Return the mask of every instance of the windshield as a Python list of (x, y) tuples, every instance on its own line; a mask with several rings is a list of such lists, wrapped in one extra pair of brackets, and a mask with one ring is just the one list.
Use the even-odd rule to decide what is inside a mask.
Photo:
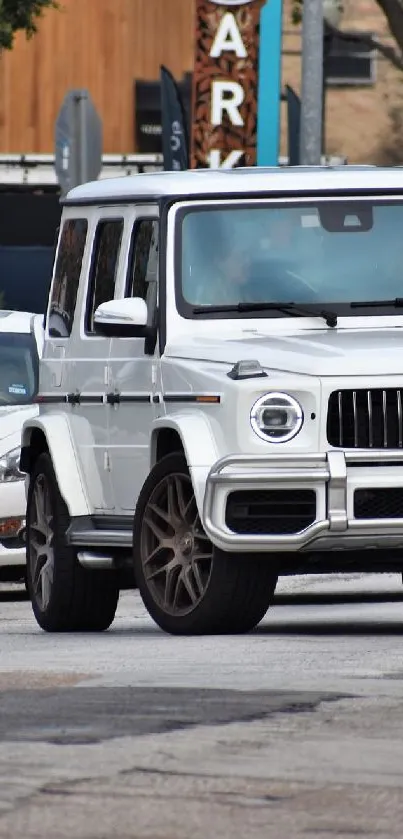
[[(186, 317), (193, 317), (195, 306), (208, 307), (221, 306), (262, 302), (306, 304), (320, 307), (329, 306), (340, 315), (375, 314), (377, 309), (351, 308), (351, 302), (392, 300), (403, 296), (403, 200), (363, 198), (284, 203), (212, 204), (207, 208), (197, 207), (180, 210), (177, 245), (179, 286), (177, 290), (179, 309)], [(257, 312), (250, 316), (287, 317), (286, 311)], [(246, 317), (238, 312), (228, 312), (228, 317)], [(202, 316), (209, 317), (208, 309)], [(396, 314), (391, 305), (390, 312)]]
[(31, 403), (37, 391), (38, 373), (39, 365), (35, 341), (31, 334), (7, 333), (0, 333), (0, 407), (15, 405), (22, 405)]

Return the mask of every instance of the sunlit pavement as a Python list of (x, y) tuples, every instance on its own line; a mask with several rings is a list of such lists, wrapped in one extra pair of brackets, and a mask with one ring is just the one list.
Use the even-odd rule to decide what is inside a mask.
[(123, 839), (202, 837), (285, 837), (372, 836), (401, 838), (403, 810), (403, 589), (400, 575), (328, 577), (282, 579), (274, 605), (256, 632), (242, 637), (175, 638), (162, 634), (149, 619), (136, 593), (123, 593), (113, 628), (103, 635), (46, 635), (38, 629), (21, 589), (0, 587), (0, 837)]

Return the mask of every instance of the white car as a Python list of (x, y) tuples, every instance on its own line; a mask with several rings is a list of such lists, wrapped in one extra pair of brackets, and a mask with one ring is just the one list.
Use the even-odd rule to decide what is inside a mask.
[(25, 575), (26, 553), (24, 537), (26, 505), (24, 481), (25, 475), (19, 471), (21, 431), (24, 421), (32, 418), (38, 414), (38, 406), (32, 403), (37, 394), (38, 382), (39, 359), (43, 346), (43, 316), (29, 313), (2, 310), (0, 314), (0, 581), (9, 581), (21, 579)]
[(27, 502), (27, 581), (37, 622), (47, 631), (103, 630), (113, 621), (119, 593), (120, 572), (129, 564), (149, 613), (162, 628), (173, 633), (246, 632), (260, 622), (272, 602), (278, 575), (323, 571), (403, 571), (403, 279), (402, 272), (403, 168), (336, 167), (253, 169), (156, 173), (103, 181), (75, 188), (64, 200), (63, 215), (46, 318), (44, 351), (40, 366), (39, 415), (24, 422), (20, 467), (29, 475)]

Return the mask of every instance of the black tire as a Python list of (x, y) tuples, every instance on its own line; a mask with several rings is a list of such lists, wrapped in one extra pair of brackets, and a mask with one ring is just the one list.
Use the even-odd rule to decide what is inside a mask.
[[(36, 460), (30, 478), (27, 502), (27, 529), (26, 534), (27, 556), (27, 584), (33, 610), (37, 622), (42, 629), (49, 632), (98, 632), (106, 630), (113, 622), (119, 598), (117, 575), (113, 572), (91, 571), (80, 567), (75, 550), (66, 544), (65, 534), (70, 523), (69, 513), (59, 490), (51, 458), (48, 453), (43, 453)], [(39, 530), (33, 526), (38, 524), (36, 487), (38, 492), (46, 493), (47, 515), (50, 527), (50, 535), (47, 543), (53, 557), (53, 566), (46, 577), (47, 591), (45, 600), (42, 580), (36, 575), (45, 565), (45, 549), (42, 556), (37, 546), (39, 541)]]
[[(170, 454), (157, 463), (149, 475), (140, 493), (135, 513), (133, 531), (133, 553), (135, 577), (145, 606), (153, 620), (166, 632), (177, 635), (224, 634), (246, 633), (258, 625), (266, 613), (273, 599), (278, 576), (270, 566), (270, 558), (257, 555), (243, 555), (226, 553), (213, 547), (205, 535), (198, 518), (186, 460), (182, 454)], [(168, 583), (168, 573), (159, 569), (158, 562), (168, 564), (171, 550), (174, 563), (176, 547), (166, 548), (165, 543), (148, 553), (148, 545), (155, 535), (149, 524), (151, 513), (158, 509), (158, 520), (164, 525), (159, 513), (164, 497), (167, 502), (165, 533), (177, 546), (178, 540), (189, 548), (190, 540), (193, 546), (186, 560), (193, 570), (193, 562), (203, 561), (204, 554), (197, 554), (199, 537), (211, 554), (208, 571), (199, 569), (197, 577), (205, 586), (199, 600), (187, 609), (183, 606), (175, 611), (175, 599), (180, 583), (176, 579), (175, 586)], [(185, 544), (186, 535), (180, 536), (168, 522), (169, 504), (169, 481), (173, 485), (179, 475), (183, 477), (182, 501), (188, 504), (186, 509), (190, 510), (193, 502), (197, 523)], [(162, 601), (161, 589), (165, 586), (165, 596), (168, 586), (175, 588), (174, 603), (170, 609)], [(183, 571), (184, 565), (178, 564), (178, 578)], [(182, 603), (187, 590), (182, 582)], [(146, 573), (145, 566), (151, 568), (150, 575)], [(179, 496), (176, 509), (180, 508)], [(151, 569), (152, 562), (157, 564)]]

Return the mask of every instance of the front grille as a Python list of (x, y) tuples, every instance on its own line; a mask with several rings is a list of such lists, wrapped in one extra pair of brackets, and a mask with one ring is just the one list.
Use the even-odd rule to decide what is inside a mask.
[(364, 489), (356, 490), (354, 494), (354, 515), (356, 519), (388, 519), (403, 518), (403, 488), (378, 488), (376, 489)]
[(259, 490), (249, 491), (233, 491), (228, 497), (226, 511), (226, 524), (229, 529), (238, 534), (254, 534), (269, 535), (294, 534), (303, 530), (316, 520), (316, 493), (312, 490)]
[(330, 445), (342, 448), (356, 448), (397, 449), (403, 447), (403, 390), (391, 389), (353, 390), (334, 391), (329, 398), (327, 425), (327, 438)]

